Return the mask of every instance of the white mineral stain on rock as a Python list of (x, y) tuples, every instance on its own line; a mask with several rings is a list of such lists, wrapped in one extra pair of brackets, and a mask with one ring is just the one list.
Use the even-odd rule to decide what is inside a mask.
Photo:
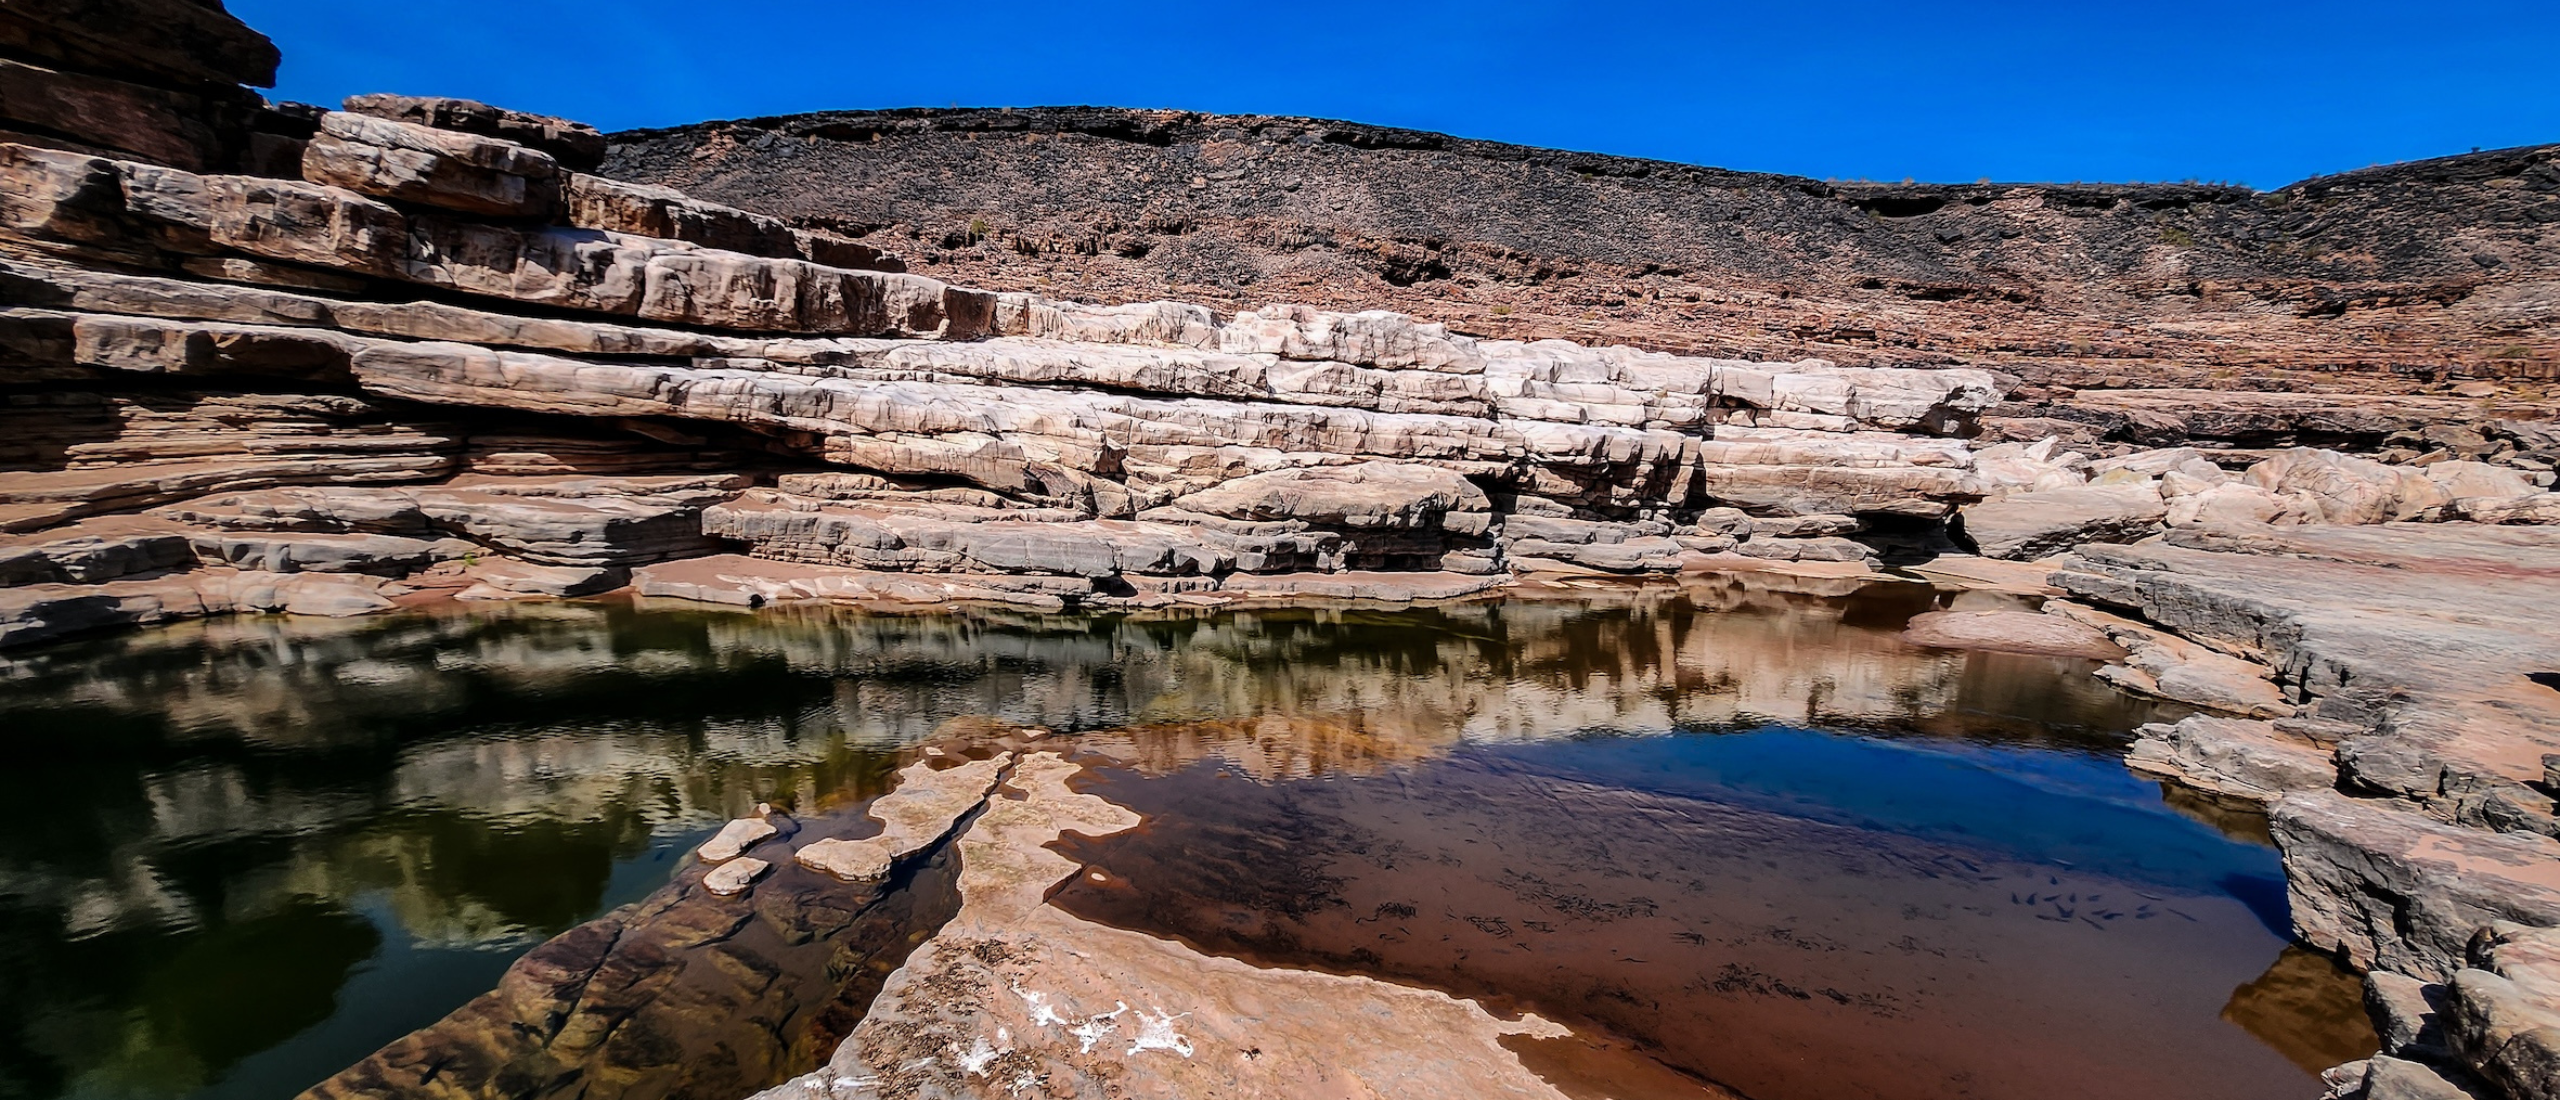
[(1193, 1045), (1175, 1030), (1174, 1021), (1187, 1017), (1189, 1013), (1167, 1014), (1159, 1007), (1153, 1017), (1144, 1012), (1137, 1013), (1138, 1033), (1125, 1055), (1134, 1055), (1146, 1050), (1170, 1050), (1188, 1059), (1194, 1052)]
[(1022, 989), (1019, 985), (1014, 985), (1013, 992), (1024, 1001), (1033, 1025), (1044, 1026), (1067, 1023), (1067, 1018), (1058, 1013), (1044, 993)]
[(1079, 1039), (1079, 1054), (1089, 1054), (1100, 1040), (1116, 1030), (1118, 1017), (1130, 1010), (1126, 1002), (1117, 1002), (1114, 1011), (1092, 1016), (1069, 1032)]

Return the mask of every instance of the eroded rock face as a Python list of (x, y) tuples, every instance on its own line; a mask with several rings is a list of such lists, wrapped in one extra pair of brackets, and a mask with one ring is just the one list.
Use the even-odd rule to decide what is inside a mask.
[(2560, 565), (2560, 546), (2528, 528), (2395, 524), (2379, 526), (2256, 526), (2172, 531), (2161, 545), (2083, 547), (2053, 575), (2056, 585), (2093, 601), (2135, 610), (2152, 623), (2262, 659), (2314, 717), (2351, 723), (2363, 731), (2338, 745), (2342, 777), (2355, 784), (2427, 804), (2465, 824), (2551, 833), (2551, 797), (2539, 790), (2543, 755), (2560, 750), (2560, 698), (2528, 674), (2560, 662), (2544, 622)]
[(2276, 723), (2198, 715), (2171, 725), (2143, 726), (2126, 760), (2134, 770), (2174, 778), (2188, 786), (2241, 801), (2264, 804), (2289, 791), (2325, 790), (2336, 783), (2336, 768), (2329, 751), (2312, 739), (2288, 733)]
[(513, 111), (470, 100), (447, 97), (423, 97), (378, 93), (349, 96), (341, 106), (345, 112), (404, 122), (435, 129), (505, 139), (545, 153), (562, 166), (579, 171), (592, 171), (606, 154), (606, 140), (591, 126), (568, 120)]
[(2168, 511), (2157, 489), (2146, 484), (2053, 489), (2012, 494), (1962, 508), (1960, 524), (1964, 536), (1971, 540), (1984, 556), (2013, 560), (2034, 560), (2084, 544), (2132, 542), (2158, 531)]
[(2547, 1100), (2560, 1095), (2560, 931), (2501, 922), (2483, 929), (2470, 944), (2469, 967), (2455, 973), (2447, 985), (2440, 1014), (2443, 1035), (2451, 1054), (2475, 1074), (2514, 1100)]
[[(1914, 639), (2114, 656), (2113, 682), (2253, 720), (2198, 719), (2149, 734), (2135, 760), (2204, 788), (2277, 805), (2311, 939), (2438, 978), (2469, 921), (2543, 920), (2531, 868), (2500, 878), (2444, 853), (2521, 849), (2555, 834), (2550, 767), (2560, 725), (2533, 670), (2560, 665), (2547, 643), (2557, 431), (2503, 394), (2280, 392), (2082, 382), (2067, 368), (2031, 386), (1975, 366), (1914, 368), (1746, 341), (1755, 359), (1677, 339), (1604, 347), (1611, 326), (1534, 325), (1411, 305), (1420, 314), (1282, 304), (1082, 301), (954, 286), (786, 206), (737, 207), (594, 172), (607, 147), (589, 127), (460, 100), (359, 95), (338, 112), (273, 110), (231, 84), (271, 78), (273, 48), (211, 4), (28, 2), (1, 16), (0, 158), (0, 646), (215, 613), (362, 614), (421, 599), (548, 600), (633, 584), (649, 597), (721, 601), (1002, 602), (1033, 610), (1467, 599), (1526, 574), (1632, 576), (1742, 567), (1835, 577), (1951, 551), (1949, 518), (1990, 557), (2066, 555), (2054, 585), (2141, 621), (2058, 604), (2032, 622), (1957, 612), (1914, 624)], [(1453, 1035), (1468, 1086), (1498, 1092), (1521, 1083), (1480, 1009), (1366, 990), (1423, 1040)], [(809, 871), (738, 835), (694, 900), (760, 899)], [(1332, 1064), (1194, 1070), (1185, 1058), (1160, 1078), (1189, 1091), (1330, 1078)], [(2461, 306), (2511, 332), (2548, 314), (2532, 286), (2491, 280)], [(1079, 1021), (1099, 1027), (1107, 976), (1061, 963), (1059, 996), (1096, 999)], [(838, 854), (861, 875), (932, 846), (912, 836)], [(569, 1016), (525, 1016), (554, 1061), (492, 1060), (552, 1073), (583, 1040), (542, 1030)], [(921, 992), (897, 1010), (951, 1029), (993, 1018), (961, 1002), (928, 1007)], [(348, 1089), (429, 1088), (427, 1068), (383, 1063)], [(1230, 1038), (1223, 1023), (1150, 1006), (1168, 1036)], [(934, 971), (966, 986), (1031, 973), (952, 957)], [(1198, 964), (1158, 945), (1122, 958), (1133, 968)], [(1068, 1075), (1103, 1073), (1082, 1048), (1042, 1064)], [(2043, 225), (1986, 191), (1982, 216)], [(1008, 1018), (1020, 1056), (1045, 1022)], [(1940, 217), (1887, 203), (1874, 219)], [(2374, 897), (2422, 916), (2391, 925)], [(919, 264), (952, 271), (948, 242)]]
[(2384, 968), (2437, 982), (2452, 978), (2463, 966), (2475, 931), (2502, 920), (2540, 928), (2560, 927), (2560, 841), (2527, 832), (2496, 833), (2444, 823), (2412, 808), (2320, 790), (2289, 793), (2271, 805), (2270, 822), (2286, 858), (2288, 885), (2297, 933), (2315, 945), (2341, 953), (2363, 967)]

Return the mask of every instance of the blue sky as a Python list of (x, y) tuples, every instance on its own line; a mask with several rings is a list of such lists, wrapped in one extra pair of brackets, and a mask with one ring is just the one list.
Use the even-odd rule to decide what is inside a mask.
[(979, 4), (677, 0), (230, 0), (230, 7), (286, 51), (277, 97), (328, 104), (363, 90), (459, 95), (617, 129), (837, 108), (1091, 104), (1331, 117), (1525, 143), (1844, 180), (2228, 180), (2269, 188), (2309, 175), (2482, 148), (2560, 141), (2560, 2), (2524, 2), (2167, 4), (1774, 2), (1730, 3), (1213, 3)]

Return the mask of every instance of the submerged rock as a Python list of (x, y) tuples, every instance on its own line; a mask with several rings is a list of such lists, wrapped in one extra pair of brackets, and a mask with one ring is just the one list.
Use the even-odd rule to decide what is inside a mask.
[(795, 857), (801, 865), (850, 881), (875, 881), (883, 878), (901, 861), (949, 837), (964, 816), (981, 804), (1012, 760), (1001, 756), (937, 769), (931, 760), (921, 761), (902, 770), (897, 788), (871, 805), (870, 816), (882, 825), (878, 835), (857, 839), (832, 839), (816, 841), (799, 849)]
[(713, 894), (725, 897), (743, 893), (772, 866), (766, 861), (753, 858), (737, 858), (725, 862), (705, 875), (702, 886)]
[(1073, 917), (1045, 901), (1049, 890), (1081, 869), (1048, 847), (1067, 832), (1095, 838), (1135, 827), (1139, 816), (1100, 798), (1074, 792), (1066, 781), (1080, 769), (1052, 752), (1022, 755), (1006, 785), (961, 837), (961, 911), (890, 978), (869, 1014), (820, 1070), (759, 1094), (759, 1100), (841, 1100), (884, 1095), (1006, 1098), (1039, 1088), (1062, 1095), (1554, 1098), (1566, 1095), (1523, 1064), (1506, 1039), (1564, 1037), (1566, 1029), (1532, 1014), (1502, 1020), (1467, 999), (1360, 978), (1261, 968)]

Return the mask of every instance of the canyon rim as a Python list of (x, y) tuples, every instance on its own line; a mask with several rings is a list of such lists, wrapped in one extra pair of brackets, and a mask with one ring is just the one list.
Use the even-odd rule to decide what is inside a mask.
[[(1298, 118), (1087, 108), (835, 112), (619, 133), (461, 99), (368, 93), (329, 108), (267, 101), (278, 51), (214, 0), (7, 0), (0, 23), (0, 682), (12, 715), (293, 728), (351, 684), (555, 682), (625, 724), (759, 690), (867, 729), (864, 754), (676, 777), (630, 749), (610, 763), (705, 829), (624, 823), (664, 857), (526, 924), (484, 896), (435, 918), (454, 938), (505, 946), (430, 1014), (287, 1086), (311, 1097), (1706, 1096), (1891, 1095), (1890, 1058), (1921, 1066), (1906, 1095), (1967, 1095), (1970, 1063), (1927, 1061), (1968, 1035), (1855, 980), (1786, 977), (1881, 922), (2000, 894), (2047, 925), (2275, 926), (2287, 953), (2222, 1014), (2260, 1033), (2307, 1034), (2322, 990), (2355, 989), (2347, 1024), (2285, 1048), (2306, 1098), (2554, 1100), (2560, 1080), (2560, 145), (2484, 151), (2284, 186), (1830, 184)], [(2148, 791), (2141, 828), (2281, 853), (2281, 886), (2252, 894), (2239, 856), (2195, 841), (2203, 917), (2118, 884), (2044, 822), (2006, 864), (1958, 851), (1954, 810), (1840, 796), (1838, 820), (1633, 783), (1650, 741), (1599, 744), (1592, 731), (1734, 735), (1701, 753), (1831, 753), (1933, 776), (1885, 734), (1995, 728), (2001, 753), (2098, 730), (2103, 773), (2023, 753), (1998, 766)], [(252, 892), (180, 873), (190, 828), (323, 836), (326, 797), (235, 777), (187, 787), (156, 757), (132, 764), (142, 825), (43, 830), (44, 849), (114, 848), (76, 875), (33, 855), (0, 860), (9, 936), (56, 947), (152, 918), (194, 929)], [(1543, 836), (1679, 864), (1739, 838), (1807, 861), (1779, 896), (1846, 921), (1830, 940), (1694, 882), (1580, 880)], [(623, 804), (562, 755), (462, 733), (385, 782), (432, 803), (437, 776), (507, 774), (498, 802)], [(410, 856), (373, 848), (260, 875), (287, 909)], [(1430, 914), (1382, 891), (1419, 881), (1473, 904), (1497, 880), (1553, 912)], [(886, 669), (860, 699), (797, 699), (749, 658), (798, 669)], [(0, 1048), (29, 1062), (98, 1041), (63, 1003)], [(1750, 1002), (1713, 1039), (1643, 1022), (1638, 992), (1660, 1007)], [(1914, 899), (1870, 914), (1820, 891), (1835, 860)], [(1897, 1018), (1890, 1045), (1825, 1048), (1829, 1011)], [(1787, 1049), (1802, 1066), (1690, 1058), (1719, 1041)], [(1786, 933), (1745, 942), (1662, 922), (1682, 911)], [(339, 687), (273, 688), (258, 670), (309, 658)], [(0, 1075), (31, 1096), (104, 1089), (84, 1076)], [(1374, 799), (1389, 788), (1440, 792), (1455, 819)], [(1653, 988), (1633, 928), (1687, 985)], [(283, 1029), (340, 1027), (353, 991)], [(1994, 972), (1907, 961), (1914, 985)], [(1529, 982), (1486, 958), (1532, 958), (1566, 976)], [(693, 630), (725, 640), (692, 654), (645, 638)], [(2161, 959), (2237, 941), (2159, 937)], [(1364, 921), (1408, 937), (1342, 947)], [(706, 719), (691, 742), (754, 741)], [(2041, 1049), (2020, 1064), (2098, 1065)]]

